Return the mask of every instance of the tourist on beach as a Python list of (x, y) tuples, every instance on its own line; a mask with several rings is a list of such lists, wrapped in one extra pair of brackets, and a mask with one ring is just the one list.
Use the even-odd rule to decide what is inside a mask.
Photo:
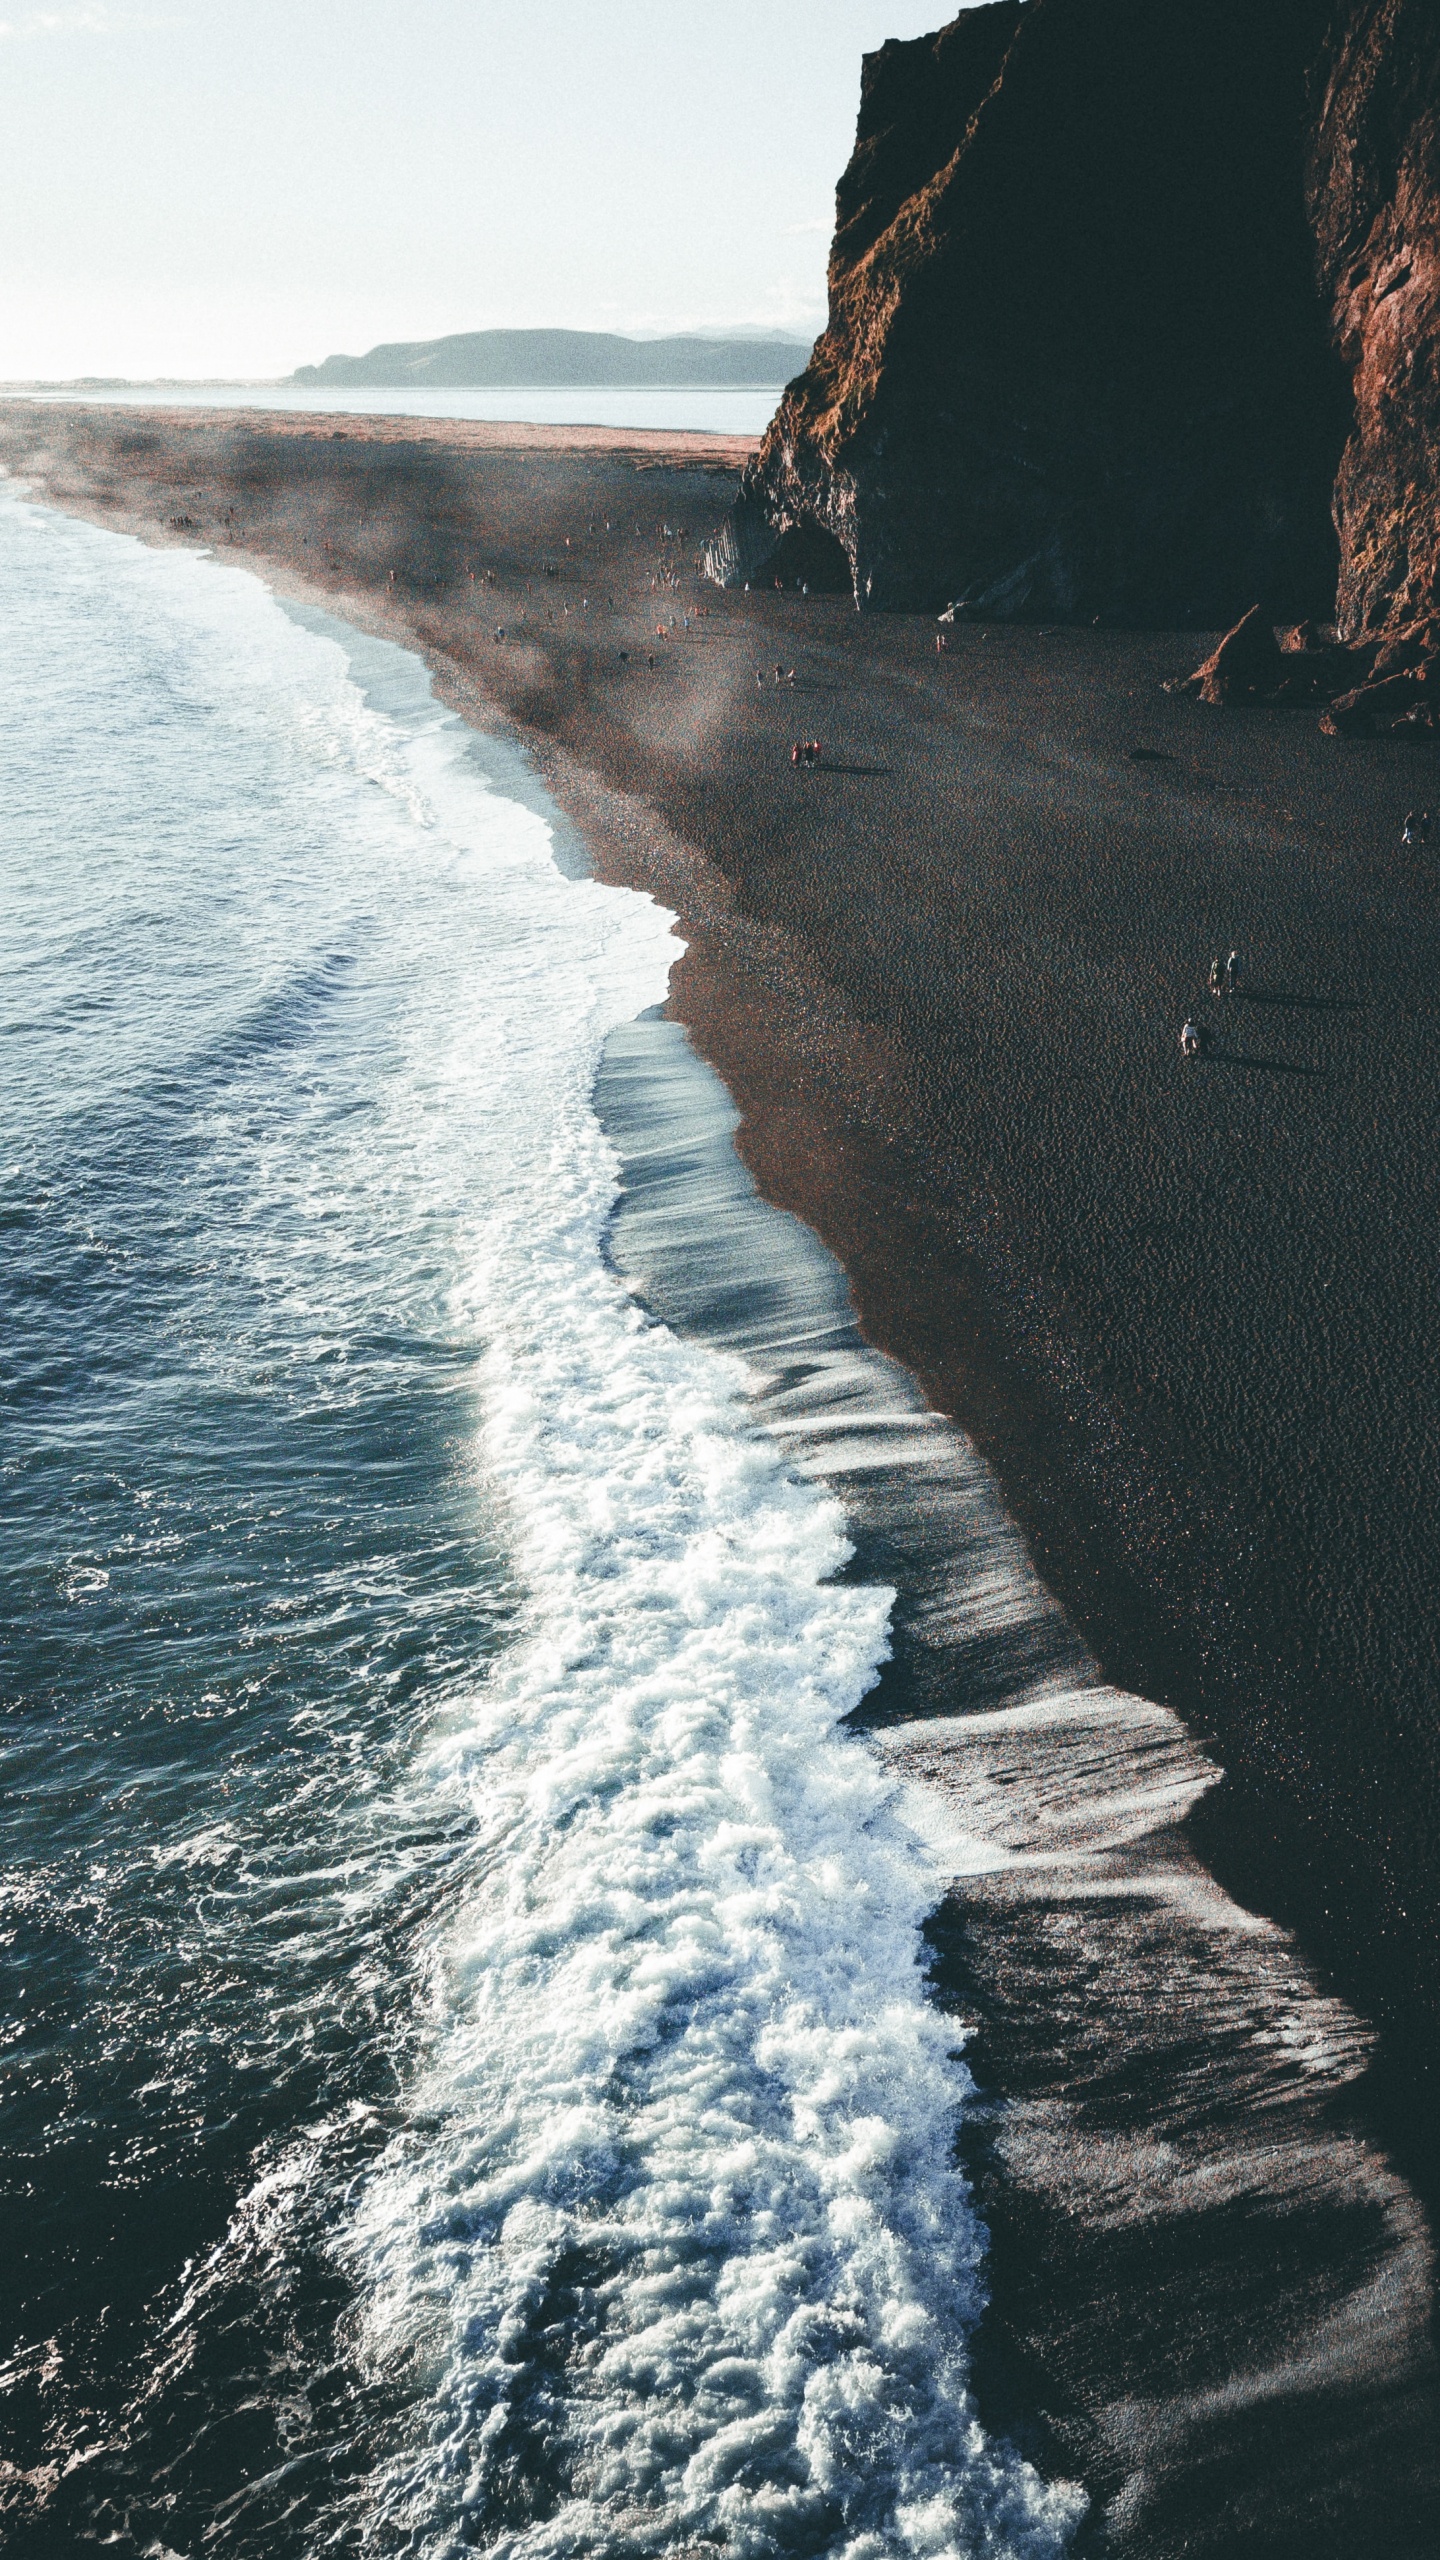
[(1422, 847), (1427, 846), (1430, 838), (1432, 819), (1428, 808), (1422, 810), (1419, 817), (1418, 826), (1419, 841)]
[(1213, 957), (1209, 967), (1208, 987), (1211, 998), (1220, 999), (1224, 992), (1222, 966), (1218, 957)]
[(1233, 948), (1227, 955), (1224, 972), (1224, 991), (1227, 996), (1233, 997), (1238, 993), (1242, 971), (1238, 952)]
[(1201, 1054), (1205, 1041), (1205, 1036), (1198, 1025), (1192, 1020), (1187, 1019), (1180, 1029), (1179, 1042), (1183, 1056), (1187, 1058), (1195, 1057)]
[(1417, 843), (1418, 814), (1412, 810), (1405, 815), (1400, 842), (1403, 848), (1411, 848)]

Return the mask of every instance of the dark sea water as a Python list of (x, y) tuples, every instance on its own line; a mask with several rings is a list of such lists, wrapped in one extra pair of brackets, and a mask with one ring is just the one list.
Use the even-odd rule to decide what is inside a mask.
[[(171, 2556), (384, 2552), (1038, 2555), (1064, 2546), (1084, 2501), (978, 2419), (970, 2382), (987, 2242), (956, 2147), (975, 2106), (958, 2009), (926, 1992), (937, 1876), (987, 1859), (849, 1720), (891, 1651), (888, 1559), (909, 1557), (908, 1644), (1030, 1682), (1058, 1677), (1054, 1614), (1013, 1550), (975, 1465), (895, 1374), (866, 1368), (799, 1236), (740, 1187), (723, 1225), (754, 1248), (718, 1313), (693, 1212), (672, 1185), (714, 1087), (647, 1024), (678, 947), (653, 903), (585, 877), (515, 759), (440, 711), (415, 660), (287, 612), (248, 574), (71, 523), (0, 492), (0, 814), (3, 1800), (0, 2370), (6, 2551)], [(932, 1553), (892, 1489), (913, 1461), (940, 1503)], [(974, 1530), (957, 1590), (956, 1504)]]

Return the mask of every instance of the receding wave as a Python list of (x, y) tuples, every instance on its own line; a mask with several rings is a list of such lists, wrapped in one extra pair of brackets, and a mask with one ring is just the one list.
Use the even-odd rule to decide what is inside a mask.
[(1345, 2560), (1358, 2548), (1431, 2555), (1440, 2457), (1432, 2243), (1420, 2205), (1366, 2121), (1367, 2030), (1314, 1976), (1286, 1931), (1240, 1907), (1205, 1868), (1185, 1819), (1223, 1774), (1167, 1707), (1111, 1688), (1039, 1578), (975, 1448), (859, 1337), (842, 1275), (808, 1232), (761, 1203), (733, 1153), (734, 1108), (673, 1023), (627, 1025), (609, 1042), (598, 1099), (625, 1161), (612, 1257), (647, 1305), (749, 1364), (756, 1415), (799, 1469), (841, 1496), (859, 1572), (895, 1585), (890, 1659), (852, 1719), (899, 1788), (898, 1812), (928, 1849), (939, 1905), (927, 1926), (933, 1998), (965, 2027), (979, 2101), (962, 2118), (961, 2149), (990, 2233), (991, 2306), (976, 2342), (980, 2406), (1055, 2475), (1073, 2469), (1093, 2493), (1081, 2541), (1124, 2560), (1191, 2554)]

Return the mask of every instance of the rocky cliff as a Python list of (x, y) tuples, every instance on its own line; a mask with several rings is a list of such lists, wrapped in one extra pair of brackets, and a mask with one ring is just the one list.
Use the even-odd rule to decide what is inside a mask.
[(1358, 640), (1435, 618), (1440, 611), (1440, 7), (1435, 0), (1354, 0), (1338, 14), (1320, 81), (1309, 194), (1322, 286), (1337, 346), (1353, 383), (1353, 422), (1335, 483), (1335, 513), (1341, 552), (1337, 617), (1343, 636)]
[(1328, 339), (1305, 203), (1312, 72), (1327, 34), (1328, 0), (992, 0), (928, 39), (888, 45), (865, 61), (857, 148), (838, 190), (828, 325), (805, 372), (786, 392), (716, 564), (723, 576), (755, 574), (779, 535), (818, 569), (838, 541), (858, 603), (933, 608), (960, 595), (988, 614), (1076, 615), (1211, 624), (1258, 600), (1278, 614), (1329, 610), (1338, 564), (1328, 501), (1350, 420), (1345, 378)]
[(1262, 613), (1250, 612), (1187, 683), (1207, 703), (1327, 701), (1322, 725), (1332, 736), (1440, 737), (1440, 7), (1435, 0), (1340, 0), (1311, 82), (1313, 133), (1307, 206), (1317, 246), (1317, 287), (1349, 386), (1350, 427), (1332, 493), (1340, 563), (1333, 640), (1297, 630), (1279, 649)]

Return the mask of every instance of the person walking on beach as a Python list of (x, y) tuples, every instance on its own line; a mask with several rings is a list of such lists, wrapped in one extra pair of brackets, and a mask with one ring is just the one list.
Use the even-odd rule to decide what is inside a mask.
[(1182, 1056), (1188, 1059), (1201, 1055), (1205, 1043), (1205, 1037), (1200, 1028), (1193, 1020), (1187, 1019), (1181, 1027), (1179, 1039)]
[(1242, 970), (1238, 953), (1234, 948), (1227, 955), (1224, 972), (1224, 991), (1227, 997), (1238, 995)]
[(1213, 957), (1209, 967), (1208, 988), (1210, 996), (1214, 999), (1220, 999), (1224, 991), (1222, 965), (1218, 957)]
[(1422, 848), (1428, 846), (1430, 838), (1432, 821), (1428, 807), (1420, 812), (1418, 823), (1418, 834), (1419, 842)]
[(1418, 824), (1417, 813), (1412, 810), (1405, 815), (1400, 841), (1402, 848), (1411, 848), (1417, 843), (1417, 830)]

